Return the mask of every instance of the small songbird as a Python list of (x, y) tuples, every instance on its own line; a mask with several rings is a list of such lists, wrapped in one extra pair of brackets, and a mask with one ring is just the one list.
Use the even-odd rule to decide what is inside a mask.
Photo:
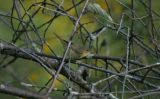
[(92, 51), (87, 50), (83, 50), (81, 54), (80, 58), (85, 58), (83, 57), (87, 58), (90, 58), (94, 55)]
[[(85, 45), (83, 46), (79, 44), (72, 43), (70, 49), (69, 54), (70, 52), (70, 58), (74, 59), (77, 58), (82, 58), (87, 57), (88, 58), (94, 55), (91, 53), (91, 52)], [(67, 46), (68, 42), (69, 41), (65, 40), (55, 33), (53, 34), (55, 35), (57, 39), (59, 39), (62, 44), (64, 47), (65, 49)]]

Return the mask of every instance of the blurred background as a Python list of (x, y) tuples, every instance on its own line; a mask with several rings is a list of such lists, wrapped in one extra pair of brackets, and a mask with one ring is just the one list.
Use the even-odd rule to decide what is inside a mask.
[[(90, 0), (89, 3), (95, 3), (99, 5), (113, 20), (113, 22), (103, 21), (99, 20), (95, 13), (88, 12), (86, 11), (83, 15), (80, 20), (81, 26), (79, 24), (76, 36), (72, 40), (73, 44), (84, 47), (90, 51), (97, 55), (104, 56), (118, 57), (122, 58), (126, 58), (126, 37), (116, 30), (108, 28), (99, 35), (95, 40), (90, 42), (87, 38), (90, 33), (95, 33), (98, 29), (102, 28), (107, 25), (108, 26), (115, 27), (117, 30), (122, 24), (122, 30), (120, 27), (120, 31), (124, 32), (127, 36), (128, 30), (133, 32), (130, 34), (133, 35), (145, 45), (146, 49), (131, 41), (130, 52), (130, 59), (139, 62), (143, 64), (152, 64), (160, 61), (159, 55), (155, 52), (160, 53), (160, 11), (159, 0), (95, 0)], [(7, 42), (13, 43), (22, 48), (28, 48), (44, 54), (62, 57), (64, 53), (66, 46), (63, 42), (63, 40), (69, 40), (72, 33), (73, 33), (74, 27), (73, 18), (77, 19), (86, 3), (80, 0), (11, 0), (3, 1), (5, 0), (0, 0), (0, 39)], [(0, 55), (0, 76), (0, 83), (32, 91), (39, 91), (48, 81), (51, 77), (39, 64), (34, 62), (19, 58), (11, 64), (4, 66), (7, 62), (14, 59), (14, 57), (9, 57), (5, 55)], [(65, 95), (66, 85), (70, 86), (75, 84), (73, 82), (61, 75), (59, 80), (57, 80), (55, 85), (57, 89), (59, 89), (62, 91), (56, 91), (53, 97), (58, 97), (58, 99), (65, 99)], [(105, 62), (101, 60), (88, 60), (88, 64), (95, 64), (100, 67), (108, 69), (112, 71), (120, 72), (125, 70), (124, 69), (119, 62), (113, 61), (107, 61), (111, 64), (107, 67)], [(106, 73), (103, 73), (98, 71), (92, 70), (90, 75), (91, 75), (88, 79), (89, 82), (95, 82), (106, 77)], [(113, 86), (108, 88), (105, 92), (115, 92), (117, 97), (122, 97), (118, 93), (119, 90), (122, 90), (122, 81), (117, 82), (113, 83)], [(155, 72), (151, 72), (145, 80), (153, 83), (158, 86), (160, 81), (159, 74), (153, 73)], [(129, 85), (134, 90), (152, 90), (141, 83), (134, 82), (134, 86)], [(19, 97), (14, 97), (9, 95), (0, 93), (0, 97), (3, 99), (16, 99)], [(158, 99), (159, 95), (150, 95), (142, 99)], [(103, 88), (104, 85), (112, 81), (106, 81), (98, 86), (99, 89)], [(124, 95), (126, 98), (134, 95), (137, 93), (128, 93)], [(149, 9), (150, 1), (151, 1), (151, 5), (152, 21), (149, 13)], [(76, 70), (78, 66), (72, 63), (70, 67)], [(142, 76), (147, 71), (143, 71), (135, 74)], [(24, 83), (29, 84), (36, 85), (31, 87), (26, 87)], [(77, 56), (72, 54), (68, 57), (80, 57), (83, 55)], [(76, 11), (74, 7), (75, 4), (79, 4), (76, 7)], [(133, 69), (137, 68), (137, 66), (133, 65)], [(150, 79), (153, 75), (156, 79)], [(156, 67), (157, 71), (159, 71), (159, 67)], [(145, 51), (149, 48), (149, 52)], [(153, 50), (155, 54), (151, 54)], [(111, 75), (108, 74), (107, 77)], [(57, 9), (58, 6), (60, 9)], [(59, 10), (63, 9), (63, 11)], [(42, 92), (46, 90), (42, 90)]]

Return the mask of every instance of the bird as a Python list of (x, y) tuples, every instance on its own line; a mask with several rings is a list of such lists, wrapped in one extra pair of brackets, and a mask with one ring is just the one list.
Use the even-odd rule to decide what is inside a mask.
[[(88, 49), (86, 45), (83, 45), (72, 43), (70, 49), (69, 54), (70, 52), (70, 57), (67, 57), (73, 59), (82, 58), (86, 58), (84, 57), (88, 58), (92, 56), (92, 54), (93, 56), (92, 51), (89, 50), (89, 47)], [(62, 38), (58, 35), (55, 33), (53, 34), (55, 35), (58, 40), (59, 38), (60, 43), (61, 42), (65, 49), (67, 47), (68, 43), (68, 41)]]

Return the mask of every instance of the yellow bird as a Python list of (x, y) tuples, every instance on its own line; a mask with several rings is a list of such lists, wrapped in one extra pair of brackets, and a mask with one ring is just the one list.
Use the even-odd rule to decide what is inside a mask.
[[(77, 44), (77, 45), (73, 43), (70, 48), (70, 53), (69, 51), (70, 55), (70, 58), (74, 59), (77, 58), (85, 58), (83, 57), (89, 58), (93, 56), (92, 52), (88, 50), (89, 49), (85, 46), (81, 46), (83, 45)], [(59, 39), (61, 43), (62, 43), (64, 47), (67, 47), (68, 41), (63, 39), (58, 35), (55, 33), (54, 34), (57, 38), (58, 39)]]

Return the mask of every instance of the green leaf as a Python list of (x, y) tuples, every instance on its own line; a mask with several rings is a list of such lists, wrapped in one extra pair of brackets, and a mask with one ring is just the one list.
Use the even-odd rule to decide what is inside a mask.
[(111, 16), (103, 9), (102, 9), (100, 5), (96, 3), (92, 4), (90, 3), (87, 7), (87, 11), (92, 13), (96, 15), (97, 19), (100, 23), (107, 23), (105, 24), (109, 23), (113, 23), (113, 20)]

